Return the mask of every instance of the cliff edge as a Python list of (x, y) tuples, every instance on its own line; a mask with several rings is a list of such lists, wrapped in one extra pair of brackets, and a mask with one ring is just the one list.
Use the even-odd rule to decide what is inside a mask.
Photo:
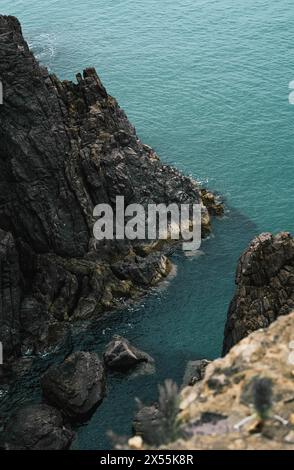
[[(186, 439), (180, 439), (167, 447), (171, 449), (230, 449), (234, 450), (265, 449), (285, 449), (294, 450), (294, 312), (287, 316), (278, 318), (268, 329), (256, 331), (233, 347), (224, 358), (213, 361), (207, 368), (204, 380), (192, 387), (187, 387), (181, 392), (180, 416), (186, 435)], [(268, 407), (266, 418), (261, 419), (257, 408), (261, 408), (265, 403)], [(266, 397), (270, 392), (265, 389), (272, 385), (272, 397)]]

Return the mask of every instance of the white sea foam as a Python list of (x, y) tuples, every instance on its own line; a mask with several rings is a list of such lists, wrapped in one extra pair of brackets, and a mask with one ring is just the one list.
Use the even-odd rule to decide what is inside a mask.
[(37, 59), (38, 60), (49, 68), (52, 63), (52, 60), (56, 57), (57, 49), (57, 36), (53, 33), (41, 33), (31, 38), (28, 42), (29, 47), (34, 53)]

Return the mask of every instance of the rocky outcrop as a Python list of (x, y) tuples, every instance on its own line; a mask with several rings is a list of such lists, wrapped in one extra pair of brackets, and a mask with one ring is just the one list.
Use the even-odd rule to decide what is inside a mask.
[(224, 338), (223, 354), (227, 353), (233, 345), (255, 330), (266, 327), (275, 320), (278, 316), (287, 314), (294, 309), (294, 239), (289, 233), (281, 233), (275, 236), (269, 233), (264, 233), (254, 239), (240, 258), (237, 269), (236, 278), (237, 289), (229, 308)]
[(183, 380), (183, 386), (191, 386), (195, 384), (197, 382), (203, 379), (207, 367), (211, 361), (205, 360), (207, 359), (203, 359), (201, 360), (189, 361), (187, 364)]
[(293, 386), (294, 376), (294, 313), (278, 318), (269, 328), (254, 332), (231, 349), (225, 357), (214, 361), (208, 366), (203, 380), (183, 389), (179, 398), (180, 411), (177, 417), (178, 438), (164, 448), (180, 450), (194, 450), (223, 449), (238, 450), (279, 449), (294, 450), (294, 390)]
[(117, 335), (115, 335), (112, 340), (107, 346), (103, 357), (104, 361), (106, 367), (112, 370), (121, 371), (126, 371), (135, 367), (143, 363), (147, 363), (151, 364), (155, 361), (146, 353), (138, 349), (132, 345), (127, 339)]
[(2, 434), (2, 445), (4, 449), (9, 450), (64, 450), (68, 449), (75, 435), (64, 423), (61, 413), (55, 409), (45, 404), (39, 405), (32, 405), (25, 407), (14, 413), (6, 425)]
[(69, 356), (62, 364), (51, 366), (41, 379), (41, 384), (44, 398), (50, 404), (57, 407), (70, 420), (80, 422), (89, 418), (103, 399), (105, 395), (105, 376), (103, 364), (95, 353), (81, 352), (77, 352)]
[[(113, 97), (109, 96), (94, 69), (86, 69), (82, 75), (78, 73), (76, 83), (60, 80), (37, 62), (22, 35), (21, 26), (16, 18), (0, 15), (0, 75), (4, 91), (4, 103), (0, 107), (0, 228), (11, 236), (2, 233), (1, 237), (9, 237), (10, 254), (13, 258), (8, 267), (15, 273), (11, 278), (13, 285), (1, 282), (0, 296), (4, 298), (0, 319), (0, 339), (6, 336), (5, 349), (6, 359), (13, 353), (19, 354), (20, 346), (33, 353), (43, 349), (43, 337), (46, 345), (48, 324), (93, 318), (106, 310), (124, 305), (127, 300), (143, 294), (149, 286), (153, 285), (169, 273), (171, 265), (161, 251), (163, 243), (150, 243), (145, 240), (136, 241), (97, 241), (93, 239), (93, 208), (100, 203), (108, 203), (115, 209), (116, 196), (125, 196), (125, 204), (136, 203), (202, 203), (203, 236), (210, 230), (210, 213), (219, 213), (223, 210), (212, 194), (203, 196), (196, 183), (176, 170), (161, 163), (154, 150), (142, 143), (126, 116)], [(14, 291), (13, 300), (9, 299), (10, 286)]]

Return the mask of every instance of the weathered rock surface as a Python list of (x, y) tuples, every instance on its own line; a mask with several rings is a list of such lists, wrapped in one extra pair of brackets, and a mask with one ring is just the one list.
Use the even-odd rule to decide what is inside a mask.
[[(1, 305), (0, 338), (6, 337), (5, 350), (7, 358), (13, 351), (19, 353), (21, 344), (24, 350), (37, 352), (48, 343), (46, 337), (49, 323), (93, 318), (106, 310), (124, 305), (125, 301), (143, 294), (149, 286), (156, 283), (170, 272), (170, 264), (164, 256), (158, 254), (163, 245), (144, 241), (94, 241), (93, 236), (93, 208), (100, 203), (108, 203), (115, 209), (116, 196), (125, 196), (125, 204), (172, 203), (202, 202), (202, 195), (196, 183), (176, 170), (161, 163), (153, 149), (143, 144), (115, 99), (108, 95), (94, 69), (86, 69), (82, 75), (78, 74), (76, 83), (60, 80), (37, 62), (22, 35), (20, 24), (16, 18), (0, 15), (0, 75), (4, 91), (4, 104), (0, 106), (0, 219), (1, 239), (9, 236), (9, 254), (12, 258), (1, 277), (1, 297), (6, 301)], [(212, 195), (204, 198), (202, 219), (204, 236), (210, 229), (210, 214), (221, 211), (221, 207)], [(13, 298), (9, 299), (11, 288), (14, 292)], [(205, 200), (209, 206), (209, 212), (205, 205)]]
[(75, 435), (69, 428), (65, 426), (60, 412), (48, 405), (42, 404), (40, 405), (33, 405), (22, 408), (12, 415), (9, 421), (6, 425), (2, 434), (2, 441), (1, 445), (7, 450), (63, 450), (68, 449)]
[(104, 359), (105, 366), (110, 369), (118, 371), (126, 371), (135, 367), (143, 363), (152, 363), (154, 362), (151, 356), (133, 346), (127, 339), (122, 337), (118, 335), (115, 335), (112, 340), (107, 346), (103, 357)]
[(0, 323), (1, 333), (0, 340), (3, 344), (4, 354), (8, 356), (18, 354), (20, 350), (20, 323), (19, 314), (21, 298), (21, 277), (19, 263), (19, 257), (15, 245), (14, 240), (11, 234), (0, 229)]
[(72, 421), (82, 421), (88, 419), (103, 399), (105, 395), (105, 374), (103, 365), (96, 353), (82, 352), (76, 352), (66, 358), (62, 364), (51, 366), (41, 379), (41, 384), (44, 397), (48, 403), (58, 408)]
[(229, 351), (232, 346), (255, 330), (266, 327), (275, 320), (278, 316), (287, 314), (294, 309), (294, 239), (289, 233), (281, 233), (275, 236), (269, 233), (264, 233), (254, 239), (240, 258), (237, 269), (236, 278), (237, 289), (229, 308), (224, 338), (223, 354)]
[[(251, 334), (233, 347), (225, 357), (212, 362), (207, 366), (204, 379), (193, 386), (185, 387), (180, 394), (180, 411), (178, 415), (178, 424), (181, 437), (167, 445), (165, 448), (179, 450), (205, 450), (209, 449), (252, 450), (266, 449), (271, 450), (277, 450), (281, 449), (294, 450), (294, 313), (279, 318), (266, 329), (261, 329)], [(257, 409), (256, 400), (254, 393), (254, 384), (262, 379), (272, 383), (272, 400), (266, 418), (261, 418)], [(265, 401), (264, 393), (259, 398), (259, 404)], [(137, 426), (136, 431), (140, 435), (141, 428)], [(143, 409), (143, 419), (146, 414)]]
[(205, 360), (207, 359), (203, 359), (201, 360), (189, 361), (187, 364), (183, 380), (183, 386), (191, 386), (203, 379), (204, 375), (205, 375), (205, 371), (208, 365), (211, 361)]

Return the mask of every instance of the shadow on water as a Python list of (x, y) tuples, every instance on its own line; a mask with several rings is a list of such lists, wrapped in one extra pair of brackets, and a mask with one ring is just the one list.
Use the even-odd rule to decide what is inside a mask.
[[(184, 372), (185, 366), (188, 360), (206, 358), (213, 359), (220, 355), (223, 331), (228, 305), (234, 291), (234, 278), (237, 260), (250, 241), (258, 232), (256, 225), (238, 211), (230, 209), (223, 218), (214, 221), (213, 234), (203, 242), (200, 250), (196, 256), (188, 257), (181, 251), (177, 251), (172, 258), (175, 265), (176, 275), (171, 277), (138, 303), (121, 310), (110, 313), (89, 325), (81, 327), (75, 326), (73, 334), (73, 350), (95, 351), (101, 356), (105, 346), (115, 333), (125, 336), (133, 343), (153, 356), (156, 362), (156, 371), (151, 375), (132, 375), (110, 374), (108, 378), (108, 387), (107, 396), (90, 421), (77, 429), (77, 438), (72, 448), (93, 449), (106, 449), (111, 447), (105, 433), (110, 429), (121, 435), (130, 435), (132, 418), (135, 410), (135, 396), (148, 404), (156, 399), (158, 384), (170, 377), (180, 385)], [(27, 372), (14, 383), (9, 390), (2, 390), (0, 397), (0, 416), (5, 417), (16, 407), (41, 400), (39, 378), (43, 371), (53, 362), (61, 361), (66, 353), (37, 359), (27, 358)]]

